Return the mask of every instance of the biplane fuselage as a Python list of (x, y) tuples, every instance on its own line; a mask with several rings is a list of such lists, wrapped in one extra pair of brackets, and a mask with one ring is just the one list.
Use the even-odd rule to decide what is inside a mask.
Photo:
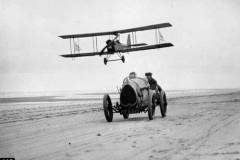
[[(113, 53), (118, 52), (122, 53), (123, 51), (128, 49), (128, 50), (132, 48), (132, 47), (141, 46), (147, 45), (146, 43), (132, 44), (131, 45), (130, 35), (130, 34), (128, 35), (127, 44), (124, 44), (122, 43), (118, 40), (116, 40), (112, 41), (112, 44), (108, 45), (107, 50), (110, 54), (115, 54)], [(117, 39), (119, 36), (120, 35), (115, 35), (117, 36), (113, 39)], [(108, 40), (107, 42), (111, 41), (112, 40)]]
[(114, 43), (114, 48), (116, 52), (127, 49), (130, 49), (132, 47), (129, 45), (122, 44), (120, 43), (116, 43), (115, 45)]
[[(122, 62), (125, 62), (125, 58), (121, 54), (121, 53), (125, 53), (139, 51), (152, 49), (156, 49), (160, 48), (169, 47), (173, 46), (173, 44), (164, 42), (163, 44), (161, 41), (163, 38), (160, 32), (159, 28), (171, 27), (172, 25), (169, 23), (161, 23), (163, 24), (159, 24), (147, 26), (128, 29), (109, 32), (90, 33), (84, 34), (80, 34), (68, 35), (58, 36), (64, 39), (70, 39), (70, 46), (71, 54), (60, 55), (63, 57), (68, 58), (82, 57), (91, 56), (101, 55), (99, 56), (106, 55), (107, 55), (107, 57), (103, 59), (106, 66), (107, 62), (112, 61), (122, 60)], [(138, 31), (151, 30), (155, 28), (155, 32), (156, 44), (152, 45), (147, 45), (146, 43), (142, 43), (136, 44), (136, 32)], [(85, 53), (80, 53), (79, 44), (77, 46), (77, 44), (74, 40), (77, 38), (82, 38), (84, 37), (92, 37), (93, 39), (93, 52)], [(106, 36), (109, 35), (113, 35), (117, 36), (112, 40), (108, 40), (106, 46), (99, 52), (98, 53), (97, 40), (97, 36)], [(131, 41), (130, 34), (128, 35), (127, 44), (123, 44), (119, 42), (118, 38), (120, 34), (124, 34), (125, 33), (132, 33), (133, 44), (131, 44)], [(111, 55), (116, 53), (120, 58), (121, 59), (109, 59)]]

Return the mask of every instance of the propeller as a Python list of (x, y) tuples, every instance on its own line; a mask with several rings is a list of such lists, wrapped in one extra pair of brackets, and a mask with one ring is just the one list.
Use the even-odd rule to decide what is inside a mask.
[(113, 42), (114, 44), (114, 41), (118, 38), (120, 34), (118, 33), (114, 34), (116, 37), (108, 43), (107, 44), (101, 51), (99, 54), (101, 56), (107, 47), (111, 45)]
[(101, 56), (107, 47), (111, 45), (114, 41), (113, 39), (112, 41), (105, 46), (101, 51), (99, 54)]

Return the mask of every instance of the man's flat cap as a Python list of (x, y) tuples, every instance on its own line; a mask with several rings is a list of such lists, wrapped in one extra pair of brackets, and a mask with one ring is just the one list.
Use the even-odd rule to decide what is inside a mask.
[(145, 72), (145, 76), (152, 76), (152, 73), (151, 72), (147, 72), (146, 74)]

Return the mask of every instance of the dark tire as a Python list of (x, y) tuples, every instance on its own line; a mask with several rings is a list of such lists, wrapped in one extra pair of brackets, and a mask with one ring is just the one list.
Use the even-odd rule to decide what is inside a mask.
[(160, 103), (159, 101), (160, 105), (160, 110), (162, 117), (166, 117), (166, 109), (164, 108), (166, 108), (164, 104), (164, 98), (163, 100), (164, 93), (162, 90), (160, 93)]
[(148, 114), (149, 120), (153, 120), (154, 116), (155, 116), (155, 112), (156, 102), (155, 97), (156, 97), (154, 92), (150, 91), (149, 95), (148, 104)]
[(163, 94), (164, 106), (165, 112), (165, 116), (167, 116), (167, 99), (165, 91)]
[(113, 118), (113, 111), (111, 99), (109, 95), (107, 94), (105, 94), (103, 98), (103, 106), (105, 117), (108, 122), (112, 122)]
[(128, 111), (124, 111), (123, 114), (124, 119), (128, 119), (129, 117), (129, 112)]
[(106, 65), (108, 61), (106, 60), (108, 59), (104, 58), (104, 64)]
[(124, 64), (125, 61), (125, 57), (123, 56), (122, 55), (121, 59)]

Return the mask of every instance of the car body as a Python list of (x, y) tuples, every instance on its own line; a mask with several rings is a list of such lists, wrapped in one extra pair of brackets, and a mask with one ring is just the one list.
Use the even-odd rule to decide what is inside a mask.
[[(148, 116), (151, 121), (154, 118), (156, 105), (160, 105), (164, 110), (163, 98), (161, 98), (157, 102), (157, 93), (153, 90), (150, 89), (150, 86), (147, 80), (139, 77), (133, 78), (126, 77), (123, 81), (122, 87), (120, 90), (120, 102), (116, 102), (116, 105), (113, 105), (110, 96), (107, 94), (104, 95), (103, 100), (103, 107), (106, 119), (109, 122), (111, 122), (113, 118), (113, 113), (119, 113), (123, 115), (124, 119), (128, 119), (129, 118), (129, 114), (132, 114), (144, 112), (144, 113), (148, 112)], [(160, 93), (160, 97), (164, 95)]]

